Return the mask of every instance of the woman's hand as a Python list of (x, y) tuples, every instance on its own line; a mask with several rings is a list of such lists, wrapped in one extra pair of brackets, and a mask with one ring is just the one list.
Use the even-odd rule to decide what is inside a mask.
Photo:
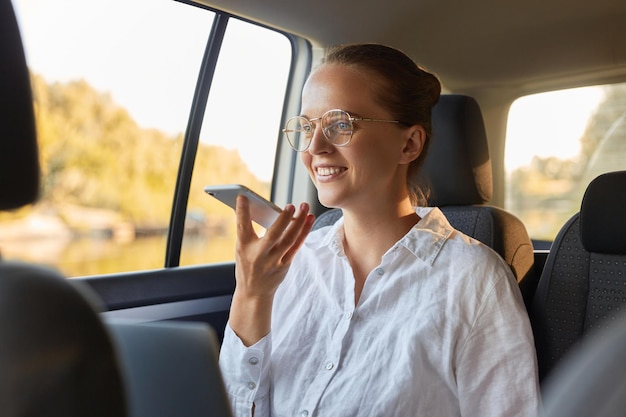
[(274, 295), (278, 287), (283, 280), (297, 251), (301, 246), (313, 226), (314, 216), (308, 213), (310, 207), (305, 203), (301, 203), (299, 212), (295, 214), (295, 206), (288, 204), (278, 218), (262, 237), (258, 236), (254, 230), (251, 222), (248, 199), (239, 195), (236, 208), (237, 222), (236, 266), (236, 287), (231, 308), (230, 325), (245, 345), (250, 346), (269, 333), (271, 324), (271, 311)]

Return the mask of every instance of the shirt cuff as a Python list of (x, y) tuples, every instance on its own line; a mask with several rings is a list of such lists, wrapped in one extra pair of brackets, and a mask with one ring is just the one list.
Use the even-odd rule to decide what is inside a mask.
[(228, 324), (225, 329), (224, 337), (220, 353), (219, 362), (225, 385), (234, 409), (241, 407), (250, 409), (253, 403), (258, 403), (269, 396), (270, 383), (269, 378), (269, 367), (271, 347), (271, 338), (269, 334), (250, 347), (246, 347)]

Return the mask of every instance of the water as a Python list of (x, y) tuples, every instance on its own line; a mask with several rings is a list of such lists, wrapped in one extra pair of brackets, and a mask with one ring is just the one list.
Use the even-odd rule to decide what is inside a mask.
[[(14, 259), (51, 266), (59, 270), (67, 277), (73, 277), (162, 268), (164, 264), (166, 247), (166, 235), (133, 239), (127, 242), (121, 242), (105, 238), (53, 239), (33, 239), (0, 243), (0, 251), (5, 259)], [(196, 236), (184, 239), (180, 265), (194, 265), (234, 260), (235, 237), (231, 234), (220, 236)]]

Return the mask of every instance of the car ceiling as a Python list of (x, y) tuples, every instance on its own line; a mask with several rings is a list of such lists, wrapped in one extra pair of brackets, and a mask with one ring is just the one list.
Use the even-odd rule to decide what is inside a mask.
[(383, 43), (401, 49), (426, 68), (438, 74), (448, 91), (470, 93), (494, 89), (509, 91), (514, 95), (591, 83), (626, 81), (626, 0), (527, 0), (523, 1), (481, 0), (364, 0), (358, 1), (320, 0), (313, 2), (293, 0), (203, 0), (206, 5), (304, 37), (317, 47), (349, 42), (372, 42)]

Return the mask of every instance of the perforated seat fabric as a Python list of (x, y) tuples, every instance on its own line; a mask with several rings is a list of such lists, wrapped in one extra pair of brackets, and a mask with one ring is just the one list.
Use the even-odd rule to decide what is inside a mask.
[[(516, 216), (502, 209), (485, 204), (491, 199), (492, 189), (492, 173), (487, 141), (482, 115), (477, 102), (472, 97), (451, 94), (442, 96), (432, 112), (433, 134), (431, 143), (417, 182), (428, 190), (428, 206), (438, 206), (456, 229), (482, 242), (499, 253), (511, 268), (518, 282), (527, 307), (531, 301), (537, 278), (533, 275), (534, 256), (532, 244), (524, 225)], [(339, 209), (331, 209), (321, 214), (314, 225), (314, 229), (335, 223), (342, 214)]]
[[(531, 311), (531, 320), (535, 334), (540, 374), (542, 380), (555, 367), (568, 351), (589, 333), (607, 326), (616, 317), (626, 310), (626, 251), (623, 244), (626, 239), (626, 171), (601, 175), (589, 184), (581, 205), (581, 210), (564, 225), (553, 243), (537, 288)], [(581, 225), (585, 228), (584, 234)]]

